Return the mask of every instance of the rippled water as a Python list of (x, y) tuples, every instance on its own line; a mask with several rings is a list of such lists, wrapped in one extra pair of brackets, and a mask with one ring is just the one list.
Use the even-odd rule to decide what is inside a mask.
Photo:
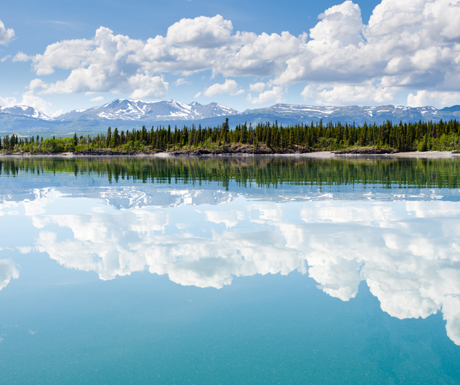
[(457, 160), (316, 160), (272, 158), (247, 159), (104, 159), (0, 159), (0, 383), (119, 383), (211, 384), (222, 383), (280, 383), (355, 384), (460, 383), (460, 169)]

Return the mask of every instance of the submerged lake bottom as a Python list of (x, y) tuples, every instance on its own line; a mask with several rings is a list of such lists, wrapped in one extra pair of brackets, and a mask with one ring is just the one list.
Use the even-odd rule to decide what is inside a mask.
[(268, 158), (236, 159), (56, 159), (50, 158), (0, 159), (0, 383), (10, 384), (130, 384), (287, 384), (460, 384), (460, 172), (458, 159), (310, 159)]

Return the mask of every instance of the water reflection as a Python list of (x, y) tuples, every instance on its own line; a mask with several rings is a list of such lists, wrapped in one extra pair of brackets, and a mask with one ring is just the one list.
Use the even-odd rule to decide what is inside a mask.
[(168, 158), (164, 159), (138, 158), (26, 158), (0, 158), (0, 176), (11, 177), (31, 176), (50, 182), (52, 176), (81, 178), (95, 183), (95, 179), (102, 179), (106, 182), (113, 183), (137, 182), (173, 185), (177, 183), (195, 186), (200, 186), (215, 182), (228, 190), (232, 184), (246, 188), (250, 186), (265, 187), (279, 187), (284, 185), (313, 186), (349, 185), (380, 186), (387, 189), (395, 187), (434, 188), (447, 188), (451, 189), (460, 187), (460, 171), (456, 159), (421, 159), (417, 160), (375, 159), (358, 158), (345, 161), (341, 159), (287, 158), (283, 157), (241, 158)]
[(11, 279), (15, 279), (19, 278), (19, 270), (15, 263), (10, 259), (2, 259), (4, 260), (0, 260), (0, 291), (4, 288), (10, 283)]
[[(425, 318), (441, 310), (446, 321), (447, 335), (460, 346), (460, 223), (460, 203), (445, 201), (358, 201), (352, 202), (332, 199), (303, 202), (281, 203), (253, 201), (240, 196), (217, 205), (184, 205), (177, 207), (145, 207), (117, 210), (100, 200), (67, 197), (52, 189), (33, 201), (9, 202), (1, 211), (12, 213), (24, 212), (38, 232), (35, 242), (20, 249), (24, 254), (33, 249), (47, 253), (51, 258), (67, 268), (96, 273), (105, 280), (146, 270), (153, 274), (166, 275), (177, 284), (218, 288), (229, 285), (235, 277), (281, 273), (285, 275), (296, 270), (308, 275), (318, 282), (318, 288), (331, 296), (347, 301), (357, 295), (360, 282), (365, 281), (373, 295), (379, 299), (382, 310), (397, 318)], [(9, 262), (5, 274), (0, 273), (0, 283), (18, 277), (18, 270)], [(65, 213), (74, 210), (79, 213)]]
[[(162, 162), (118, 160), (113, 162), (51, 161), (35, 163), (3, 162), (3, 173), (16, 178), (0, 178), (3, 187), (0, 199), (0, 222), (6, 229), (12, 217), (25, 219), (21, 243), (14, 246), (22, 253), (43, 252), (66, 268), (97, 273), (100, 279), (108, 280), (146, 270), (153, 274), (165, 275), (178, 284), (221, 289), (236, 277), (270, 274), (288, 274), (297, 270), (318, 282), (318, 289), (345, 302), (356, 296), (360, 282), (365, 281), (385, 312), (400, 319), (425, 317), (441, 311), (446, 322), (447, 336), (460, 346), (460, 207), (457, 175), (459, 171), (454, 161), (395, 162), (335, 162), (268, 160), (241, 160), (227, 164), (225, 160), (200, 162), (191, 160)], [(11, 259), (1, 259), (0, 264), (0, 290), (19, 275), (19, 270)], [(64, 174), (58, 179), (34, 177), (43, 172), (49, 178), (53, 169)], [(134, 184), (131, 179), (137, 179), (156, 183)], [(108, 184), (107, 179), (118, 180), (118, 184)], [(26, 179), (27, 188), (20, 184)]]

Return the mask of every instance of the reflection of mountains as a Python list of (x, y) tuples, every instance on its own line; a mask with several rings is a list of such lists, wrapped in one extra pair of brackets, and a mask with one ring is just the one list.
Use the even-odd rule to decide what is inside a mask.
[(399, 192), (379, 188), (367, 189), (362, 186), (351, 188), (345, 186), (328, 188), (312, 187), (299, 189), (291, 188), (266, 189), (250, 188), (244, 189), (236, 188), (233, 192), (225, 191), (214, 185), (201, 189), (188, 189), (180, 185), (175, 188), (166, 188), (156, 185), (145, 185), (139, 186), (133, 185), (131, 186), (67, 187), (36, 189), (25, 191), (21, 189), (10, 189), (8, 194), (0, 194), (0, 203), (11, 201), (19, 202), (39, 200), (49, 194), (71, 198), (84, 198), (101, 199), (114, 208), (121, 209), (139, 208), (152, 206), (161, 207), (175, 207), (185, 205), (217, 205), (231, 201), (240, 196), (252, 200), (282, 203), (287, 202), (325, 201), (333, 200), (374, 201), (429, 201), (433, 200), (446, 201), (460, 201), (460, 192), (456, 190), (444, 189), (406, 189)]
[[(352, 207), (345, 201), (332, 201), (284, 204), (241, 201), (232, 203), (230, 209), (223, 211), (217, 206), (211, 210), (190, 212), (186, 206), (174, 209), (140, 209), (124, 210), (112, 215), (94, 213), (94, 209), (87, 215), (67, 215), (33, 216), (33, 223), (40, 231), (36, 247), (64, 266), (80, 270), (97, 272), (103, 280), (147, 269), (152, 273), (168, 275), (172, 281), (185, 285), (220, 288), (231, 283), (233, 277), (275, 273), (288, 274), (296, 269), (307, 274), (318, 282), (320, 289), (332, 296), (346, 301), (356, 296), (361, 281), (366, 281), (371, 291), (379, 300), (383, 310), (398, 318), (424, 318), (441, 310), (446, 321), (447, 335), (460, 346), (460, 227), (458, 223), (460, 204), (455, 202), (355, 202)], [(57, 226), (71, 230), (72, 238), (65, 239), (53, 230)]]
[(408, 161), (384, 160), (323, 160), (299, 158), (270, 158), (168, 159), (142, 159), (119, 158), (100, 159), (28, 158), (0, 159), (0, 201), (35, 199), (45, 192), (54, 189), (67, 196), (101, 198), (117, 208), (141, 207), (154, 205), (166, 207), (184, 204), (215, 204), (228, 201), (239, 195), (252, 199), (281, 202), (326, 199), (430, 200), (435, 199), (459, 201), (460, 192), (457, 188), (460, 182), (460, 169), (454, 159)]

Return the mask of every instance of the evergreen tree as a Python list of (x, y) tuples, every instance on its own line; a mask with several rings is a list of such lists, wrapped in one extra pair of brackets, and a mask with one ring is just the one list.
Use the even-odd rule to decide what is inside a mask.
[(427, 151), (427, 135), (425, 134), (423, 138), (423, 141), (419, 144), (417, 149), (419, 150), (417, 151), (423, 152)]
[(110, 147), (110, 143), (112, 138), (111, 127), (109, 127), (107, 133), (106, 143), (106, 147)]

